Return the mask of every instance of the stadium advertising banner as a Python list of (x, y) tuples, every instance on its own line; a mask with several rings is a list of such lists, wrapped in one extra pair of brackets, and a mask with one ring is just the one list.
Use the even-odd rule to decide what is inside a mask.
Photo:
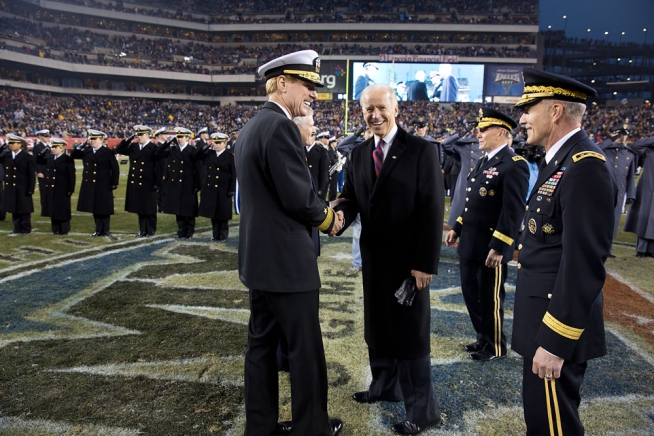
[(485, 85), (485, 92), (488, 99), (493, 102), (500, 103), (514, 103), (518, 101), (523, 93), (524, 84), (521, 73), (522, 69), (530, 65), (491, 64), (486, 66)]
[[(389, 84), (395, 91), (399, 101), (406, 101), (426, 100), (438, 102), (483, 102), (484, 64), (467, 64), (427, 62), (397, 62), (397, 55), (393, 55), (396, 62), (351, 62), (351, 69), (352, 84), (350, 90), (350, 99), (358, 100), (363, 89), (373, 83)], [(433, 56), (440, 59), (446, 56)], [(420, 56), (421, 60), (427, 56)]]
[(346, 73), (347, 63), (345, 60), (341, 61), (337, 61), (321, 60), (320, 70), (321, 74), (321, 78), (325, 85), (323, 88), (317, 88), (317, 91), (326, 97), (330, 94), (334, 95), (346, 93)]

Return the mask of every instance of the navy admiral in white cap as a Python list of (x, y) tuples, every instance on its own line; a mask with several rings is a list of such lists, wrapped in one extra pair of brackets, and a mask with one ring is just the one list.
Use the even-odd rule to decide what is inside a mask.
[[(245, 368), (246, 435), (296, 434), (305, 436), (338, 435), (342, 427), (341, 420), (327, 418), (327, 372), (318, 313), (320, 280), (311, 234), (312, 226), (325, 233), (334, 234), (342, 228), (342, 216), (335, 213), (328, 203), (314, 192), (306, 163), (299, 130), (292, 118), (306, 115), (311, 105), (317, 98), (316, 87), (323, 86), (320, 74), (320, 59), (314, 50), (304, 50), (277, 58), (259, 68), (259, 74), (266, 79), (266, 90), (269, 100), (263, 107), (240, 131), (235, 156), (241, 194), (241, 213), (238, 257), (240, 279), (250, 291), (250, 313)], [(278, 376), (276, 360), (276, 350), (282, 333), (289, 343), (290, 377), (292, 396), (292, 422), (278, 423)]]
[(589, 360), (606, 354), (602, 290), (605, 279), (605, 262), (610, 252), (614, 221), (613, 210), (617, 192), (610, 169), (603, 154), (581, 127), (587, 99), (596, 95), (595, 89), (566, 76), (525, 68), (523, 72), (524, 94), (516, 106), (524, 110), (519, 122), (527, 131), (527, 143), (543, 145), (546, 151), (545, 166), (541, 168), (535, 185), (527, 200), (522, 236), (518, 243), (519, 254), (513, 325), (512, 348), (524, 357), (523, 378), (523, 403), (528, 435), (583, 435), (584, 428), (579, 418), (580, 388)]
[[(139, 230), (135, 237), (154, 237), (157, 226), (157, 192), (160, 187), (160, 179), (156, 177), (157, 147), (149, 140), (153, 129), (144, 125), (134, 125), (134, 135), (121, 141), (115, 148), (115, 153), (129, 156), (129, 167), (125, 203), (125, 211), (138, 214)], [(135, 137), (139, 139), (136, 143), (132, 142)]]
[(34, 210), (32, 198), (35, 187), (35, 162), (33, 157), (26, 151), (27, 143), (22, 137), (14, 134), (6, 134), (7, 143), (0, 148), (0, 163), (4, 168), (5, 179), (3, 206), (5, 212), (12, 212), (13, 230), (8, 236), (31, 233), (31, 214)]
[(95, 221), (95, 231), (91, 237), (109, 236), (110, 230), (110, 216), (114, 214), (114, 206), (113, 191), (117, 188), (119, 180), (119, 166), (113, 151), (104, 146), (104, 140), (108, 137), (104, 132), (93, 129), (88, 129), (88, 141), (73, 150), (70, 156), (76, 159), (82, 159), (83, 165), (82, 179), (78, 201), (77, 211), (92, 213)]

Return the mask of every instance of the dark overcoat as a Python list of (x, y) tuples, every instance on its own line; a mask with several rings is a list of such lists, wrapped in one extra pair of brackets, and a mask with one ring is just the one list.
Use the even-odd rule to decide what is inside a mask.
[(503, 255), (503, 263), (513, 260), (514, 243), (520, 229), (525, 210), (525, 199), (528, 188), (529, 170), (526, 160), (517, 154), (507, 145), (495, 155), (481, 165), (477, 164), (469, 175), (467, 182), (465, 207), (452, 229), (459, 235), (458, 255), (464, 258), (485, 261), (491, 248)]
[(82, 150), (78, 148), (74, 149), (70, 156), (76, 159), (82, 159), (83, 165), (82, 179), (78, 201), (77, 211), (86, 212), (101, 215), (114, 215), (114, 202), (112, 186), (117, 186), (119, 181), (119, 166), (113, 151), (103, 146), (94, 153), (92, 148), (88, 147)]
[(287, 117), (279, 106), (272, 102), (266, 102), (262, 108), (242, 129), (236, 144), (235, 162), (238, 175), (241, 203), (238, 258), (240, 279), (246, 287), (262, 291), (288, 293), (314, 291), (320, 288), (320, 278), (310, 228), (315, 227), (324, 232), (329, 232), (333, 226), (334, 214), (325, 200), (318, 197), (312, 186), (298, 127)]
[(157, 155), (167, 159), (167, 163), (164, 184), (164, 192), (163, 211), (165, 213), (188, 217), (198, 217), (198, 198), (197, 193), (200, 189), (199, 168), (199, 161), (200, 155), (194, 146), (187, 144), (182, 151), (177, 143), (167, 147), (167, 143), (157, 148)]
[(630, 148), (638, 154), (643, 164), (643, 171), (636, 187), (635, 201), (631, 204), (625, 224), (624, 231), (635, 233), (639, 238), (654, 240), (654, 137), (650, 137), (633, 143)]
[(199, 215), (208, 218), (224, 221), (232, 219), (232, 196), (227, 193), (234, 193), (236, 182), (236, 173), (235, 169), (234, 156), (230, 151), (225, 149), (218, 157), (216, 151), (210, 149), (203, 153), (204, 174), (204, 178), (201, 189), (201, 196), (199, 208)]
[(428, 288), (418, 291), (412, 306), (399, 305), (394, 294), (404, 280), (410, 277), (412, 269), (431, 274), (437, 274), (441, 247), (444, 209), (444, 195), (443, 180), (436, 148), (430, 143), (399, 128), (384, 161), (379, 177), (375, 176), (372, 154), (375, 147), (374, 137), (354, 148), (350, 155), (350, 165), (346, 173), (342, 196), (348, 200), (337, 207), (344, 211), (346, 224), (351, 223), (360, 212), (362, 226), (360, 244), (362, 260), (364, 303), (365, 340), (377, 356), (409, 360), (427, 356), (430, 352), (430, 298)]
[(36, 182), (35, 163), (34, 158), (23, 149), (14, 160), (12, 153), (9, 149), (5, 149), (0, 156), (0, 162), (4, 168), (4, 180), (5, 184), (4, 189), (3, 205), (2, 209), (6, 212), (18, 214), (28, 214), (34, 211), (32, 196), (34, 192)]
[(584, 131), (579, 131), (569, 138), (545, 167), (541, 169), (536, 183), (528, 199), (525, 225), (519, 246), (518, 271), (513, 325), (512, 348), (525, 358), (532, 359), (539, 346), (551, 353), (574, 363), (579, 363), (606, 354), (602, 293), (605, 277), (604, 263), (610, 252), (613, 229), (613, 212), (616, 191), (610, 168), (601, 152)]
[(157, 195), (156, 188), (159, 188), (160, 183), (156, 175), (156, 155), (157, 146), (150, 141), (141, 149), (138, 142), (126, 143), (122, 140), (116, 147), (114, 151), (117, 153), (129, 156), (129, 170), (126, 190), (125, 207), (125, 211), (143, 215), (152, 215), (157, 213)]
[(41, 156), (37, 156), (36, 162), (41, 166), (41, 170), (44, 175), (44, 187), (41, 193), (43, 200), (42, 204), (43, 206), (41, 215), (62, 221), (69, 221), (71, 218), (71, 199), (68, 193), (73, 193), (75, 189), (76, 177), (75, 160), (63, 152), (56, 160), (54, 154), (49, 154), (45, 157)]
[(627, 200), (634, 200), (636, 195), (635, 176), (637, 157), (633, 151), (627, 148), (625, 144), (608, 140), (598, 144), (605, 155), (614, 175), (618, 190), (617, 204), (614, 210), (615, 221), (613, 237), (616, 237), (619, 230), (620, 219)]
[(316, 142), (311, 149), (306, 154), (306, 160), (316, 188), (319, 195), (326, 195), (329, 181), (329, 159), (327, 151), (321, 143)]

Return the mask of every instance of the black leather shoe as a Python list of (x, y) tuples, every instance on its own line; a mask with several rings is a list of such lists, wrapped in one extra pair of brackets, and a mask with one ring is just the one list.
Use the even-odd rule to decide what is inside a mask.
[(471, 353), (480, 351), (483, 347), (483, 344), (478, 341), (475, 342), (470, 344), (468, 344), (463, 347), (465, 351)]
[(394, 433), (402, 435), (414, 435), (419, 434), (429, 429), (437, 427), (441, 424), (441, 419), (439, 418), (422, 427), (409, 421), (406, 421), (392, 425), (392, 429)]
[(352, 397), (356, 402), (361, 403), (374, 403), (380, 401), (398, 402), (402, 399), (388, 399), (380, 397), (371, 397), (369, 391), (361, 391), (363, 392), (358, 392), (352, 395)]
[(335, 436), (339, 435), (342, 429), (343, 425), (342, 421), (340, 419), (336, 418), (331, 418), (328, 423), (328, 427), (322, 434), (322, 436)]
[(282, 421), (277, 423), (277, 435), (281, 436), (284, 435), (290, 435), (292, 432), (292, 421)]
[(636, 255), (637, 258), (642, 258), (646, 257), (646, 254), (642, 252), (637, 252)]
[(142, 232), (140, 232), (134, 235), (136, 236), (133, 237), (138, 238), (143, 237), (146, 235)]
[(490, 361), (506, 357), (506, 354), (498, 356), (494, 355), (496, 354), (490, 350), (491, 346), (487, 346), (479, 351), (470, 354), (470, 358), (474, 360), (483, 361)]
[(91, 237), (97, 237), (102, 235), (98, 232), (93, 232), (95, 233), (91, 234)]

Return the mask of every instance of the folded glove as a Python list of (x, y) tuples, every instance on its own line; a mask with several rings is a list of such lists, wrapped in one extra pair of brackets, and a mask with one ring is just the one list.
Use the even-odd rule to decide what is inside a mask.
[(398, 303), (405, 306), (411, 306), (413, 302), (417, 289), (416, 284), (415, 277), (411, 276), (403, 281), (403, 282), (394, 295), (398, 299)]

